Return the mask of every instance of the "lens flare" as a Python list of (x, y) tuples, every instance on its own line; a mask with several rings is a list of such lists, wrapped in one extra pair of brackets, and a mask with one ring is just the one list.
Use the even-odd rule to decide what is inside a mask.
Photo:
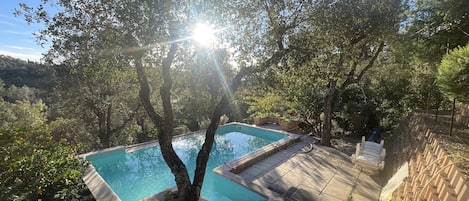
[(198, 43), (204, 46), (209, 46), (214, 43), (215, 43), (216, 40), (215, 31), (212, 26), (204, 23), (198, 23), (195, 27), (193, 33), (193, 39)]

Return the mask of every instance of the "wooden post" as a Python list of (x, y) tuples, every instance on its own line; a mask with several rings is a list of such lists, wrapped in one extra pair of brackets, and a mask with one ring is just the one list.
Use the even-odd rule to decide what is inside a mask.
[(451, 119), (450, 130), (449, 135), (452, 136), (452, 133), (454, 121), (455, 109), (455, 104), (456, 100), (457, 99), (453, 98), (453, 102), (451, 115)]
[(429, 113), (430, 108), (429, 110), (430, 107), (430, 92), (427, 93), (427, 97), (426, 112), (427, 116)]

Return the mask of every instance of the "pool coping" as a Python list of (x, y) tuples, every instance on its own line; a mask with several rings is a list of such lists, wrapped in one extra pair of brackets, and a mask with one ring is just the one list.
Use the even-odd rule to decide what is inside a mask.
[[(88, 166), (83, 175), (82, 179), (96, 200), (122, 201), (117, 195), (110, 187), (107, 183), (96, 170), (94, 166), (90, 162)], [(93, 156), (99, 154), (112, 152), (122, 150), (126, 148), (126, 146), (121, 145), (115, 147), (107, 148), (102, 150), (90, 152), (83, 154), (78, 155), (77, 157), (86, 160), (87, 157)]]
[[(263, 128), (258, 126), (235, 122), (223, 125), (220, 125), (219, 128), (224, 126), (235, 125), (239, 125), (283, 134), (288, 136), (254, 151), (242, 156), (224, 165), (221, 165), (213, 169), (215, 173), (220, 175), (259, 194), (268, 198), (279, 197), (279, 195), (272, 191), (266, 191), (265, 188), (244, 181), (243, 178), (236, 174), (255, 163), (296, 142), (300, 141), (300, 135), (290, 133), (273, 129)], [(82, 179), (88, 187), (90, 191), (97, 200), (105, 200), (118, 201), (122, 200), (117, 195), (110, 187), (107, 183), (99, 174), (90, 162), (88, 169), (85, 172)], [(158, 140), (155, 140), (147, 142), (130, 145), (121, 145), (101, 150), (78, 155), (78, 157), (86, 160), (87, 157), (93, 156), (99, 154), (123, 150), (127, 153), (159, 145)], [(174, 136), (172, 140), (179, 140), (196, 135), (205, 135), (205, 129), (185, 134)], [(148, 196), (152, 197), (153, 195)]]
[[(121, 200), (108, 184), (101, 176), (96, 170), (94, 166), (90, 163), (84, 173), (82, 179), (96, 200), (122, 201)], [(152, 141), (146, 142), (130, 145), (120, 145), (115, 147), (107, 148), (102, 150), (90, 152), (83, 154), (76, 156), (85, 160), (88, 157), (94, 156), (100, 154), (118, 151), (132, 152), (151, 147), (159, 145), (158, 140), (154, 140)], [(171, 140), (179, 140), (187, 137), (193, 135), (198, 135), (204, 131), (202, 130), (176, 136)], [(150, 198), (155, 195), (150, 195)]]
[[(282, 149), (287, 147), (292, 144), (300, 141), (300, 136), (295, 136), (295, 134), (291, 134), (289, 133), (287, 137), (281, 139), (265, 146), (253, 152), (244, 155), (232, 161), (225, 165), (230, 168), (230, 172), (237, 174), (241, 172), (248, 167), (257, 162), (265, 158)], [(272, 131), (268, 129), (260, 128), (265, 130)], [(224, 165), (220, 165), (219, 167), (215, 168), (216, 169)], [(274, 131), (277, 132), (279, 131)]]
[(92, 156), (104, 153), (107, 153), (121, 150), (126, 149), (126, 146), (120, 145), (119, 146), (107, 148), (102, 150), (89, 152), (87, 153), (81, 154), (76, 157), (81, 158), (86, 160), (86, 158)]
[(121, 200), (117, 195), (110, 187), (107, 183), (96, 170), (91, 164), (90, 164), (88, 168), (86, 170), (84, 175), (82, 179), (85, 183), (95, 199), (98, 200), (117, 201), (121, 201)]

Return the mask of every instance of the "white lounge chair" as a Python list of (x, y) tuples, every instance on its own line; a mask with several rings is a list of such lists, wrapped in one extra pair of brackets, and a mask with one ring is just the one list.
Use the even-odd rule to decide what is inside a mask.
[(362, 143), (357, 143), (356, 148), (356, 152), (351, 157), (352, 161), (355, 165), (355, 167), (359, 167), (364, 169), (368, 169), (368, 170), (377, 172), (383, 169), (385, 164), (384, 160), (386, 152), (385, 148), (383, 147), (384, 143), (383, 139), (379, 144), (371, 141), (365, 141), (365, 136), (362, 136)]

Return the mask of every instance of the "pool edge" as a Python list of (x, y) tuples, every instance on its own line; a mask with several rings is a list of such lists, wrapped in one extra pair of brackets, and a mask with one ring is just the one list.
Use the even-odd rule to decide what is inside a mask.
[[(254, 163), (267, 157), (299, 140), (301, 136), (299, 135), (283, 131), (272, 129), (237, 122), (233, 122), (223, 125), (218, 126), (220, 127), (235, 125), (244, 126), (267, 131), (283, 134), (288, 136), (280, 140), (267, 145), (260, 149), (242, 156), (230, 162), (230, 164), (235, 164), (238, 170), (241, 171)], [(90, 164), (82, 178), (90, 191), (96, 200), (122, 201), (110, 187), (105, 180), (101, 177), (92, 164)], [(238, 175), (228, 170), (229, 173), (221, 173), (214, 171), (217, 169), (224, 171), (224, 165), (221, 165), (213, 169), (214, 172), (240, 185), (265, 197), (268, 199), (281, 196), (272, 191), (266, 191), (266, 189), (258, 185), (246, 182)], [(130, 145), (122, 145), (101, 150), (78, 155), (78, 157), (86, 160), (86, 158), (100, 154), (118, 151), (133, 152), (150, 147), (159, 145), (158, 139), (157, 140)], [(200, 130), (180, 135), (173, 136), (172, 140), (176, 140), (183, 139), (190, 136), (197, 135), (205, 135), (205, 130)], [(226, 176), (230, 173), (235, 176)], [(154, 195), (150, 195), (148, 198), (152, 197)]]
[(90, 152), (78, 155), (77, 157), (86, 160), (88, 156), (89, 157), (94, 156), (99, 154), (112, 152), (116, 151), (125, 150), (126, 148), (126, 146), (120, 145), (119, 146), (107, 148), (102, 150)]
[[(125, 152), (128, 153), (137, 151), (143, 149), (156, 146), (159, 146), (159, 141), (157, 140), (153, 140), (151, 141), (146, 142), (130, 145), (126, 146), (125, 148)], [(172, 138), (172, 142), (174, 142), (176, 140), (180, 140), (191, 136), (198, 135), (203, 135), (205, 132), (205, 130), (198, 130), (200, 131), (195, 131), (179, 135), (173, 136)]]
[(117, 195), (104, 180), (95, 169), (91, 164), (90, 164), (85, 173), (82, 179), (87, 186), (90, 191), (95, 199), (98, 200), (117, 201), (121, 201), (121, 200)]
[(234, 160), (224, 165), (221, 165), (211, 170), (215, 173), (231, 181), (240, 185), (265, 197), (269, 200), (282, 197), (281, 195), (264, 187), (258, 185), (244, 180), (244, 178), (237, 174), (252, 165), (289, 146), (293, 144), (301, 141), (301, 135), (286, 132), (273, 129), (264, 128), (246, 124), (240, 123), (234, 123), (255, 128), (285, 134), (289, 136), (271, 144), (267, 145), (260, 149), (254, 152), (252, 152)]

